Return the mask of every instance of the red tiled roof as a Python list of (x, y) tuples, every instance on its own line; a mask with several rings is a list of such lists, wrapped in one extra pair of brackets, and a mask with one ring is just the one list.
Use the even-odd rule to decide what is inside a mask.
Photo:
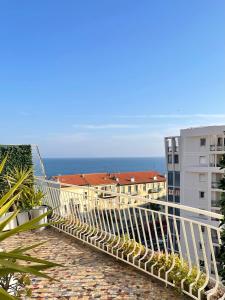
[(88, 185), (125, 185), (156, 182), (165, 182), (165, 177), (159, 173), (154, 171), (144, 171), (142, 172), (137, 172), (115, 173), (102, 173), (82, 174), (66, 175), (54, 176), (53, 179), (61, 183), (77, 185), (83, 186)]

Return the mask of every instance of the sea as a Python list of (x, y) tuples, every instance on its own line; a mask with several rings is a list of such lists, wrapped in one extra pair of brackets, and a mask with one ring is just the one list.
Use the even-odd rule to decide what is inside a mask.
[(51, 177), (55, 175), (77, 174), (94, 173), (99, 173), (104, 172), (111, 173), (118, 172), (147, 171), (152, 170), (160, 172), (161, 174), (165, 174), (165, 158), (161, 157), (147, 157), (143, 158), (137, 158), (44, 158), (43, 160), (47, 177)]

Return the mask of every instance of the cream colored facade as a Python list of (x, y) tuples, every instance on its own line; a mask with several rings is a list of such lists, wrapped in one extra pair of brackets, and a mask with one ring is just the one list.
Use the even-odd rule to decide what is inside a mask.
[(86, 211), (92, 209), (96, 206), (103, 209), (111, 209), (116, 207), (125, 208), (131, 205), (139, 206), (148, 205), (149, 199), (160, 200), (165, 200), (166, 194), (166, 181), (159, 182), (154, 182), (141, 184), (137, 183), (126, 185), (119, 185), (113, 184), (107, 185), (85, 186), (75, 186), (61, 187), (61, 191), (60, 198), (65, 203), (76, 203), (83, 206), (82, 210)]

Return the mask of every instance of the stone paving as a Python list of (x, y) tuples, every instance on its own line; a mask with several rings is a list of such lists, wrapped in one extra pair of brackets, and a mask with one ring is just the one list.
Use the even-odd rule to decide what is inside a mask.
[(48, 282), (48, 280), (40, 278), (35, 278), (32, 280), (33, 284), (33, 292), (32, 299), (45, 300), (55, 299), (70, 300), (84, 299), (82, 300), (97, 299), (107, 300), (116, 299), (128, 299), (133, 300), (137, 299), (162, 300), (183, 300), (187, 298), (182, 295), (178, 294), (171, 288), (166, 288), (164, 284), (155, 280), (149, 276), (143, 274), (126, 264), (118, 261), (108, 255), (83, 244), (75, 239), (67, 236), (52, 229), (48, 229), (41, 232), (30, 232), (19, 234), (15, 237), (11, 238), (4, 243), (3, 247), (9, 249), (23, 245), (28, 245), (42, 241), (48, 242), (29, 252), (36, 256), (63, 264), (63, 268), (53, 269), (47, 273), (59, 281)]

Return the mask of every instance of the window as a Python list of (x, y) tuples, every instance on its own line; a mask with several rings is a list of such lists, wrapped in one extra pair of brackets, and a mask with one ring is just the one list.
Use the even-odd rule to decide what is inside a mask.
[(168, 184), (169, 186), (173, 186), (173, 173), (174, 172), (170, 171), (168, 173)]
[(173, 202), (173, 195), (168, 195), (168, 200), (169, 202)]
[(212, 236), (212, 242), (216, 244), (220, 243), (219, 242), (218, 239), (218, 234), (216, 230), (212, 230), (211, 232)]
[(199, 176), (199, 182), (206, 182), (206, 174), (202, 173), (200, 173)]
[(205, 192), (204, 191), (200, 191), (199, 194), (199, 196), (201, 199), (205, 198)]
[(175, 189), (174, 193), (176, 197), (177, 196), (180, 196), (180, 189)]
[(172, 162), (172, 155), (168, 155), (168, 163), (171, 164)]
[(143, 191), (146, 191), (146, 184), (143, 184)]
[(175, 196), (175, 203), (180, 203), (180, 196)]
[(177, 164), (179, 163), (179, 155), (175, 154), (174, 157), (174, 163)]
[(205, 164), (207, 163), (206, 156), (201, 156), (200, 155), (199, 160), (200, 165), (207, 165)]
[(199, 263), (200, 267), (204, 267), (205, 266), (205, 262), (203, 260), (199, 260)]
[(217, 146), (222, 146), (222, 138), (220, 137), (218, 137), (217, 142)]
[(131, 186), (128, 186), (128, 193), (131, 193)]
[(172, 207), (169, 207), (168, 209), (168, 213), (172, 215), (173, 213), (174, 215), (174, 211)]
[(176, 208), (175, 209), (175, 214), (176, 216), (180, 216), (180, 209)]
[(168, 195), (174, 195), (174, 191), (173, 188), (169, 188), (171, 189), (168, 189)]
[(138, 192), (138, 185), (135, 185), (135, 192)]
[(180, 186), (180, 172), (177, 172), (176, 170), (175, 175), (175, 186)]
[(175, 189), (175, 194), (174, 192), (175, 196), (175, 201), (176, 203), (180, 203), (180, 190), (179, 189)]
[(205, 138), (201, 138), (200, 141), (200, 145), (201, 147), (206, 146), (206, 139)]
[(217, 246), (214, 246), (214, 248), (215, 256), (218, 257), (220, 250), (221, 249)]

